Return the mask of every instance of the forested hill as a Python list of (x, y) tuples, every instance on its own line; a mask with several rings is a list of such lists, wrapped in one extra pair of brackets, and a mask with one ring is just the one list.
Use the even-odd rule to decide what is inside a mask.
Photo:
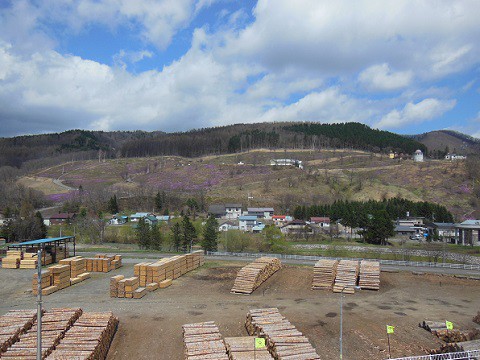
[(379, 152), (395, 151), (411, 154), (417, 149), (427, 150), (425, 146), (413, 139), (404, 137), (391, 132), (375, 130), (365, 125), (357, 123), (329, 124), (307, 123), (262, 123), (260, 124), (239, 124), (221, 127), (199, 129), (181, 133), (145, 132), (141, 131), (127, 132), (110, 132), (75, 130), (54, 134), (34, 135), (0, 139), (0, 166), (20, 167), (24, 164), (33, 167), (41, 162), (42, 166), (73, 160), (89, 159), (100, 155), (107, 158), (122, 157), (137, 157), (167, 155), (176, 155), (188, 157), (239, 152), (259, 148), (281, 149), (286, 148), (308, 149), (331, 148), (349, 148)]

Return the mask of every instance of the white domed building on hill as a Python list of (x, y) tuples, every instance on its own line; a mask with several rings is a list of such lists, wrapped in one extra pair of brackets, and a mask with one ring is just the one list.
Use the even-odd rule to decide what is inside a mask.
[(422, 151), (420, 150), (416, 150), (413, 156), (413, 157), (414, 162), (423, 162), (424, 160), (424, 155)]

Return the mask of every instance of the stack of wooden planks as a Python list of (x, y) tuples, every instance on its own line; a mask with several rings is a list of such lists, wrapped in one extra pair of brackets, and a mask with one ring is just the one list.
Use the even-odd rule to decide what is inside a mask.
[(183, 331), (184, 344), (185, 360), (227, 360), (229, 359), (227, 355), (225, 346), (218, 328), (212, 320), (207, 322), (182, 325)]
[(68, 265), (55, 265), (48, 268), (52, 274), (53, 284), (53, 286), (57, 286), (57, 290), (60, 290), (70, 286), (70, 266)]
[(86, 259), (80, 256), (72, 257), (60, 260), (59, 264), (66, 265), (70, 265), (70, 286), (80, 282), (90, 278), (90, 273), (86, 272)]
[(362, 260), (360, 264), (359, 279), (359, 285), (361, 289), (378, 290), (380, 289), (380, 263), (377, 261), (370, 261)]
[(20, 262), (23, 258), (23, 254), (22, 251), (12, 250), (7, 250), (6, 256), (2, 260), (2, 268), (11, 269), (15, 269), (19, 268), (20, 264)]
[(82, 315), (66, 333), (64, 337), (56, 347), (54, 351), (49, 355), (47, 359), (61, 360), (70, 359), (105, 359), (114, 336), (118, 325), (118, 319), (110, 312), (100, 313), (102, 312), (87, 312)]
[(38, 260), (37, 259), (37, 254), (33, 253), (25, 253), (23, 254), (23, 258), (24, 259), (20, 260), (20, 264), (19, 268), (22, 269), (36, 269), (37, 267)]
[[(82, 309), (70, 309), (58, 308), (46, 311), (42, 318), (42, 352), (43, 358), (47, 357), (63, 337), (65, 333), (79, 317), (82, 313)], [(36, 323), (24, 334), (20, 335), (18, 341), (8, 348), (6, 352), (2, 354), (2, 359), (36, 359), (37, 331), (37, 327)]]
[[(137, 277), (131, 277), (119, 281), (119, 283), (123, 283), (124, 284), (123, 289), (124, 287), (124, 297), (127, 298), (134, 298), (133, 294), (139, 287), (139, 278)], [(121, 288), (119, 286), (119, 293)]]
[(253, 262), (243, 267), (238, 273), (231, 291), (233, 293), (250, 294), (272, 275), (281, 268), (281, 262), (279, 259), (270, 257), (262, 257), (257, 259)]
[(247, 315), (246, 326), (247, 332), (251, 335), (265, 337), (268, 350), (274, 359), (317, 360), (321, 359), (307, 338), (299, 331), (284, 317), (280, 314), (277, 308), (267, 308), (265, 309), (258, 309), (250, 310)]
[(118, 297), (118, 293), (119, 281), (123, 280), (124, 279), (124, 275), (117, 275), (110, 278), (110, 297)]
[(117, 269), (122, 266), (122, 257), (123, 256), (119, 255), (96, 254), (94, 258), (86, 258), (86, 272), (108, 272)]
[[(48, 295), (56, 291), (58, 287), (52, 287), (52, 275), (49, 269), (45, 270), (41, 270), (41, 283), (42, 295)], [(33, 294), (36, 295), (38, 294), (38, 274), (34, 274), (33, 277), (32, 282), (32, 286)]]
[(34, 310), (11, 310), (4, 315), (0, 317), (0, 359), (2, 353), (6, 351), (13, 344), (19, 340), (19, 336), (27, 332), (33, 325), (36, 319), (37, 312)]
[(359, 267), (359, 262), (355, 260), (340, 260), (337, 266), (337, 270), (333, 290), (333, 292), (341, 292), (349, 294), (355, 293), (355, 287), (357, 283)]
[(259, 360), (269, 360), (273, 359), (266, 347), (262, 349), (255, 349), (255, 337), (250, 337), (230, 337), (224, 339), (227, 350), (228, 355), (230, 360), (250, 360), (254, 359)]
[(336, 275), (336, 271), (338, 263), (338, 260), (320, 259), (322, 260), (317, 261), (314, 267), (314, 274), (312, 286), (312, 290), (321, 289), (332, 289), (335, 279)]
[(138, 277), (140, 286), (146, 286), (147, 282), (147, 266), (151, 265), (153, 263), (147, 262), (143, 262), (134, 265), (134, 276)]

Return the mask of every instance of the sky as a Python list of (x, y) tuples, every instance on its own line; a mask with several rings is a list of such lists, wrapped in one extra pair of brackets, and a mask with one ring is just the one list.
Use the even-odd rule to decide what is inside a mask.
[(403, 134), (414, 134), (443, 129), (457, 130), (480, 139), (480, 1), (476, 0), (257, 0), (0, 0), (0, 137), (65, 131), (69, 129), (111, 130), (180, 131), (239, 123), (298, 121), (332, 123), (356, 121), (377, 128)]

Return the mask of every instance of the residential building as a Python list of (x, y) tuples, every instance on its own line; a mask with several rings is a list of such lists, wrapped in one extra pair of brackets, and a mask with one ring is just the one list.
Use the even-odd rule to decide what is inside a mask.
[(275, 226), (280, 227), (284, 226), (285, 225), (289, 222), (293, 220), (293, 218), (292, 216), (284, 215), (273, 215), (272, 218), (273, 221)]
[(145, 219), (145, 223), (150, 224), (148, 225), (153, 225), (158, 223), (157, 217), (154, 215), (152, 214), (147, 216), (143, 219)]
[(170, 216), (168, 215), (159, 215), (161, 216), (156, 216), (157, 221), (162, 222), (168, 222), (170, 220)]
[(133, 222), (138, 222), (141, 218), (145, 218), (149, 216), (156, 216), (152, 213), (142, 212), (138, 212), (134, 214), (133, 213), (130, 217), (130, 220)]
[(113, 225), (120, 225), (125, 224), (128, 220), (128, 216), (116, 215), (114, 215), (108, 222), (108, 224)]
[(413, 157), (414, 162), (423, 162), (424, 160), (424, 155), (422, 151), (420, 150), (416, 150), (413, 156)]
[(303, 220), (300, 220), (296, 219), (285, 225), (281, 228), (281, 232), (285, 234), (293, 234), (300, 235), (313, 234), (312, 227)]
[(302, 169), (304, 168), (303, 165), (302, 161), (294, 159), (273, 159), (270, 161), (270, 165), (275, 166), (294, 166), (299, 168)]
[(242, 214), (242, 204), (236, 203), (229, 203), (225, 204), (225, 217), (228, 219), (238, 219)]
[(270, 220), (271, 220), (274, 214), (274, 209), (272, 208), (255, 208), (251, 207), (253, 208), (247, 208), (247, 214), (243, 214), (245, 215), (256, 216), (259, 218), (264, 218)]
[(429, 234), (433, 235), (436, 234), (437, 236), (445, 241), (450, 242), (454, 242), (456, 233), (455, 229), (455, 225), (456, 224), (452, 223), (427, 222), (426, 224)]
[(330, 226), (330, 218), (328, 217), (311, 217), (310, 220), (310, 224), (314, 225), (318, 227), (328, 229)]
[(225, 232), (231, 230), (238, 230), (239, 228), (238, 224), (236, 222), (229, 220), (230, 221), (225, 221), (220, 224), (218, 230), (220, 232)]
[(469, 245), (473, 246), (476, 245), (480, 245), (480, 220), (467, 220), (459, 224), (455, 224), (456, 238), (455, 236), (456, 244)]
[(56, 225), (69, 224), (75, 219), (76, 215), (75, 213), (60, 213), (50, 216), (49, 220), (49, 224), (52, 225)]
[(239, 217), (239, 229), (243, 231), (252, 231), (253, 227), (258, 225), (259, 224), (258, 217), (254, 215), (243, 215)]
[(209, 206), (208, 210), (208, 214), (209, 216), (213, 215), (216, 218), (222, 218), (226, 216), (226, 214), (225, 205), (221, 204), (213, 204)]

